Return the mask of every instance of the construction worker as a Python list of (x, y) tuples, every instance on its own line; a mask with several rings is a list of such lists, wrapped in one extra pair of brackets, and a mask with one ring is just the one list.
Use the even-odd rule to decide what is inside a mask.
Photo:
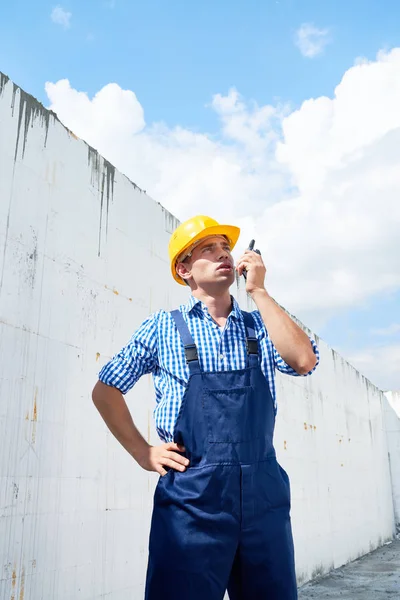
[[(309, 375), (318, 364), (318, 352), (315, 344), (270, 297), (264, 286), (266, 268), (258, 252), (247, 250), (235, 265), (231, 254), (241, 231), (233, 226), (221, 225), (207, 216), (196, 216), (180, 225), (172, 235), (169, 246), (172, 276), (180, 284), (190, 286), (191, 294), (188, 303), (172, 313), (161, 310), (144, 321), (128, 343), (101, 371), (93, 393), (94, 402), (109, 428), (123, 446), (144, 469), (158, 472), (160, 476), (155, 492), (150, 538), (145, 600), (222, 600), (227, 589), (231, 600), (295, 600), (297, 595), (290, 513), (290, 489), (288, 476), (276, 460), (273, 439), (276, 409), (274, 372), (276, 368), (290, 375)], [(153, 373), (156, 396), (155, 421), (162, 445), (150, 446), (136, 428), (123, 397), (144, 373)], [(251, 313), (243, 313), (229, 291), (235, 279), (235, 270), (239, 274), (247, 273), (246, 289), (259, 309)]]

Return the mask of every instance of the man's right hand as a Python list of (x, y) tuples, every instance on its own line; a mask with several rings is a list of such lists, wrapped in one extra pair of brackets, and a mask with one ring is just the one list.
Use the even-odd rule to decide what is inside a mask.
[(172, 442), (171, 442), (155, 446), (148, 446), (145, 452), (137, 462), (138, 462), (141, 467), (148, 471), (153, 471), (157, 472), (162, 476), (166, 475), (167, 471), (164, 467), (172, 468), (177, 471), (184, 472), (189, 464), (189, 460), (177, 453), (180, 452), (185, 452), (185, 447)]
[(94, 403), (111, 432), (141, 467), (148, 471), (156, 471), (163, 477), (167, 472), (164, 466), (179, 471), (185, 471), (189, 463), (186, 458), (181, 456), (178, 452), (185, 452), (185, 447), (172, 442), (156, 446), (150, 446), (140, 433), (133, 422), (132, 418), (122, 394), (118, 389), (98, 381), (94, 388), (92, 396)]

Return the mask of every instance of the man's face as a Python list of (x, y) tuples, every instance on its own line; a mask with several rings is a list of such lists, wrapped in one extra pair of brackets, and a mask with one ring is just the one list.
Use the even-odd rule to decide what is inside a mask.
[(204, 285), (215, 284), (219, 287), (230, 287), (234, 281), (235, 277), (234, 262), (230, 250), (230, 246), (226, 239), (222, 236), (214, 236), (205, 239), (195, 247), (190, 257), (186, 258), (178, 267), (178, 274), (185, 275), (185, 280), (193, 279), (196, 287), (203, 287)]

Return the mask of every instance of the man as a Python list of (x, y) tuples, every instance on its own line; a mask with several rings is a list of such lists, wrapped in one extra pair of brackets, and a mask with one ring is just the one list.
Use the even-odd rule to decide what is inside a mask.
[[(172, 275), (177, 282), (191, 288), (190, 302), (171, 313), (159, 311), (142, 324), (125, 347), (101, 371), (93, 393), (94, 402), (112, 433), (143, 468), (160, 474), (154, 498), (145, 599), (150, 600), (222, 600), (227, 589), (231, 600), (296, 600), (297, 594), (290, 516), (290, 492), (288, 475), (277, 463), (273, 446), (275, 415), (275, 368), (290, 375), (307, 375), (317, 367), (318, 354), (315, 344), (270, 297), (264, 286), (266, 269), (260, 254), (249, 250), (237, 262), (236, 271), (240, 276), (246, 271), (246, 288), (259, 310), (243, 314), (228, 291), (235, 279), (235, 267), (231, 252), (241, 232), (237, 227), (221, 225), (209, 217), (197, 216), (179, 226), (172, 235), (169, 247)], [(150, 447), (135, 427), (123, 397), (142, 375), (151, 372), (154, 379), (156, 398), (155, 420), (158, 433), (164, 444)]]

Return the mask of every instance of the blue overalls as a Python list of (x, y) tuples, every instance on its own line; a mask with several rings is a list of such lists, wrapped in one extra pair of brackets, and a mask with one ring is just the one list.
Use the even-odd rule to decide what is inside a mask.
[(174, 310), (173, 316), (184, 345), (190, 376), (174, 431), (174, 441), (185, 446), (190, 465), (184, 473), (171, 469), (160, 478), (156, 488), (150, 538), (145, 600), (223, 600), (227, 588), (230, 600), (297, 600), (297, 592), (290, 515), (290, 488), (288, 476), (278, 463), (273, 446), (275, 415), (273, 400), (266, 380), (259, 365), (253, 318), (250, 313), (243, 313), (247, 332), (248, 367), (242, 370), (215, 372), (202, 372), (199, 365), (196, 346), (181, 313)]

